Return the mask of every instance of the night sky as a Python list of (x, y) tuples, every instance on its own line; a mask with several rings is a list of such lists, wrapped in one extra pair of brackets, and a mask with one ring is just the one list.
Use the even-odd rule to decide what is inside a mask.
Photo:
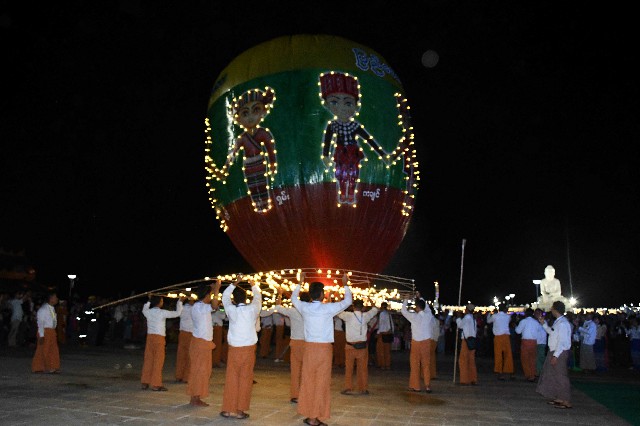
[[(419, 289), (431, 299), (434, 281), (439, 281), (442, 303), (457, 303), (462, 263), (462, 298), (481, 305), (514, 292), (516, 304), (532, 302), (536, 292), (531, 280), (543, 278), (546, 265), (553, 265), (567, 297), (571, 288), (582, 306), (616, 307), (623, 303), (640, 303), (639, 196), (638, 145), (640, 125), (637, 118), (639, 90), (630, 10), (598, 9), (572, 2), (434, 1), (400, 7), (402, 2), (368, 1), (276, 3), (192, 1), (167, 5), (125, 0), (118, 2), (73, 2), (69, 4), (14, 2), (0, 6), (0, 34), (3, 56), (0, 141), (0, 248), (24, 248), (41, 282), (67, 289), (69, 272), (79, 274), (78, 288), (86, 295), (125, 295), (211, 275), (252, 270), (216, 222), (205, 188), (204, 151), (204, 118), (211, 89), (219, 73), (241, 52), (278, 36), (298, 34), (333, 34), (375, 49), (400, 76), (411, 106), (422, 179), (415, 214), (400, 248), (384, 273), (415, 279)], [(432, 48), (441, 58), (434, 68), (422, 66), (421, 55)], [(467, 242), (462, 262), (461, 240)]]

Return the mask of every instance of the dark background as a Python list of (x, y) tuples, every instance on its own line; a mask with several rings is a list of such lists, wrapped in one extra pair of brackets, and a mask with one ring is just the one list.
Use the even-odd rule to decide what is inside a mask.
[[(211, 275), (251, 270), (219, 227), (207, 198), (204, 175), (204, 122), (209, 94), (216, 77), (231, 60), (247, 49), (278, 36), (303, 33), (339, 35), (375, 49), (400, 76), (411, 105), (422, 177), (416, 210), (404, 242), (384, 273), (412, 278), (430, 299), (434, 281), (439, 281), (442, 303), (457, 303), (463, 263), (462, 300), (484, 305), (515, 292), (515, 303), (529, 303), (536, 297), (532, 279), (542, 279), (546, 265), (552, 264), (567, 296), (573, 292), (583, 306), (616, 307), (623, 303), (640, 303), (638, 153), (638, 87), (633, 12), (598, 3), (493, 1), (367, 2), (229, 2), (191, 1), (160, 5), (155, 2), (125, 0), (118, 2), (1, 2), (0, 19), (3, 61), (0, 172), (0, 248), (24, 248), (41, 282), (68, 290), (67, 273), (79, 274), (78, 289), (88, 294), (123, 295)], [(424, 68), (420, 57), (431, 48), (441, 56), (435, 68)], [(462, 263), (462, 239), (466, 244)]]

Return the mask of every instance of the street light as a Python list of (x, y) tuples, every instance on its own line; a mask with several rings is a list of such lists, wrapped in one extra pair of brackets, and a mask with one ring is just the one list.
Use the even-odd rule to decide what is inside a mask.
[(542, 280), (538, 279), (531, 280), (535, 286), (536, 290), (535, 291), (536, 295), (535, 296), (535, 301), (537, 302), (540, 295), (539, 291), (539, 287), (541, 283), (541, 281)]
[(515, 294), (511, 293), (513, 294), (506, 295), (505, 298), (507, 306), (510, 306), (510, 300), (512, 305), (513, 303), (513, 299), (515, 298)]
[(69, 301), (71, 301), (72, 290), (74, 286), (75, 278), (76, 280), (77, 275), (73, 274), (69, 274), (68, 277), (70, 281), (69, 296)]

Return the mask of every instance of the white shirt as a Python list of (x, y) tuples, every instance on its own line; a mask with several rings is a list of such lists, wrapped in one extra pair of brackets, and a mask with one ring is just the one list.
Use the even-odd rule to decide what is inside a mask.
[(226, 315), (229, 319), (229, 329), (227, 339), (230, 346), (239, 347), (255, 345), (258, 341), (256, 327), (256, 323), (261, 310), (262, 301), (260, 288), (256, 285), (252, 286), (253, 299), (249, 305), (242, 303), (234, 305), (231, 300), (231, 295), (236, 286), (232, 284), (225, 289), (222, 296), (222, 300)]
[(338, 317), (345, 322), (346, 341), (351, 343), (365, 341), (367, 340), (368, 321), (378, 313), (378, 308), (374, 307), (372, 309), (366, 312), (359, 311), (345, 312), (338, 313)]
[(213, 341), (213, 335), (212, 314), (213, 310), (212, 306), (201, 301), (198, 301), (192, 306), (191, 315), (193, 322), (193, 337), (202, 339), (208, 341)]
[(539, 330), (542, 326), (540, 324), (535, 318), (531, 317), (526, 317), (518, 323), (516, 327), (515, 332), (522, 335), (522, 339), (527, 340), (537, 340)]
[(226, 313), (218, 309), (219, 310), (213, 311), (211, 314), (212, 320), (212, 324), (215, 328), (217, 326), (222, 327), (224, 323), (224, 319), (226, 318)]
[(24, 314), (23, 307), (22, 309), (23, 300), (19, 298), (15, 298), (10, 300), (10, 305), (12, 310), (11, 321), (22, 321)]
[(334, 316), (334, 330), (339, 331), (344, 331), (343, 326), (344, 322), (339, 318), (340, 317)]
[(57, 325), (57, 316), (54, 307), (47, 303), (43, 303), (37, 312), (37, 317), (38, 333), (39, 337), (44, 337), (44, 329), (46, 328), (55, 329)]
[(274, 313), (272, 316), (273, 320), (273, 324), (277, 327), (280, 326), (284, 326), (285, 324), (284, 320), (284, 316), (277, 313)]
[(606, 332), (607, 332), (607, 328), (606, 324), (601, 323), (597, 325), (596, 330), (596, 340), (602, 339), (605, 338)]
[(584, 322), (583, 326), (578, 329), (583, 338), (582, 343), (586, 345), (594, 345), (596, 340), (597, 328), (595, 323), (591, 319)]
[(537, 345), (547, 345), (548, 335), (546, 331), (541, 324), (537, 323), (541, 326), (536, 330), (536, 335)]
[(120, 322), (124, 318), (127, 306), (125, 305), (119, 305), (115, 307), (114, 312), (114, 318), (116, 322)]
[(281, 314), (286, 316), (290, 321), (290, 326), (291, 330), (290, 337), (291, 340), (304, 340), (304, 323), (303, 318), (299, 311), (294, 307), (290, 307), (276, 306), (276, 310)]
[(432, 334), (434, 317), (429, 308), (427, 307), (419, 312), (409, 312), (407, 308), (408, 304), (408, 300), (404, 299), (401, 311), (402, 315), (411, 323), (411, 330), (412, 340), (417, 341), (422, 341), (430, 339)]
[(272, 327), (274, 323), (273, 318), (273, 314), (267, 311), (263, 311), (260, 315), (260, 322), (261, 328), (268, 328)]
[[(267, 309), (261, 309), (258, 318), (256, 318), (255, 328), (256, 332), (260, 332), (263, 327), (269, 328), (273, 328), (274, 322), (274, 315), (275, 309), (274, 311), (275, 305)], [(264, 321), (264, 326), (263, 324)]]
[(171, 311), (155, 307), (150, 309), (150, 302), (146, 302), (143, 307), (142, 312), (147, 320), (147, 333), (159, 335), (166, 336), (166, 319), (179, 317), (183, 308), (182, 302), (178, 299), (176, 306), (176, 311)]
[(462, 338), (472, 337), (476, 337), (476, 321), (471, 313), (466, 313), (463, 318), (457, 318), (456, 323), (458, 328), (462, 333)]
[(441, 332), (440, 318), (434, 317), (434, 319), (432, 322), (432, 329), (431, 340), (433, 340), (437, 342), (440, 336)]
[(189, 332), (193, 332), (193, 327), (194, 327), (192, 318), (191, 314), (192, 306), (194, 306), (188, 303), (183, 305), (183, 309), (180, 315), (180, 323), (179, 330)]
[(324, 304), (319, 301), (305, 302), (299, 301), (300, 284), (298, 284), (292, 293), (291, 299), (294, 306), (301, 314), (304, 320), (304, 334), (306, 342), (325, 343), (334, 343), (334, 337), (333, 317), (347, 308), (352, 302), (352, 294), (348, 285), (344, 286), (345, 292), (344, 298), (341, 302), (328, 303)]
[(382, 333), (393, 332), (394, 328), (392, 318), (390, 313), (386, 310), (382, 310), (379, 312), (378, 329), (378, 333)]
[(571, 348), (572, 338), (572, 326), (564, 315), (556, 319), (552, 327), (549, 327), (546, 321), (543, 326), (549, 335), (548, 342), (549, 349), (553, 354), (554, 357), (558, 358), (562, 352)]
[(504, 312), (500, 311), (495, 314), (489, 314), (487, 319), (487, 323), (493, 323), (493, 332), (494, 336), (503, 335), (510, 335), (510, 331), (509, 326), (511, 319), (510, 315)]

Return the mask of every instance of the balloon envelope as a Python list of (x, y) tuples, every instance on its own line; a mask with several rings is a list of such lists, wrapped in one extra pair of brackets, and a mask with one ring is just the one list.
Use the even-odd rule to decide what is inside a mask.
[(223, 70), (214, 84), (207, 112), (206, 170), (210, 200), (220, 225), (249, 264), (258, 271), (295, 267), (336, 267), (376, 273), (382, 272), (402, 241), (412, 216), (419, 177), (408, 104), (399, 78), (382, 57), (370, 48), (340, 37), (325, 35), (295, 35), (271, 40), (242, 53)]

